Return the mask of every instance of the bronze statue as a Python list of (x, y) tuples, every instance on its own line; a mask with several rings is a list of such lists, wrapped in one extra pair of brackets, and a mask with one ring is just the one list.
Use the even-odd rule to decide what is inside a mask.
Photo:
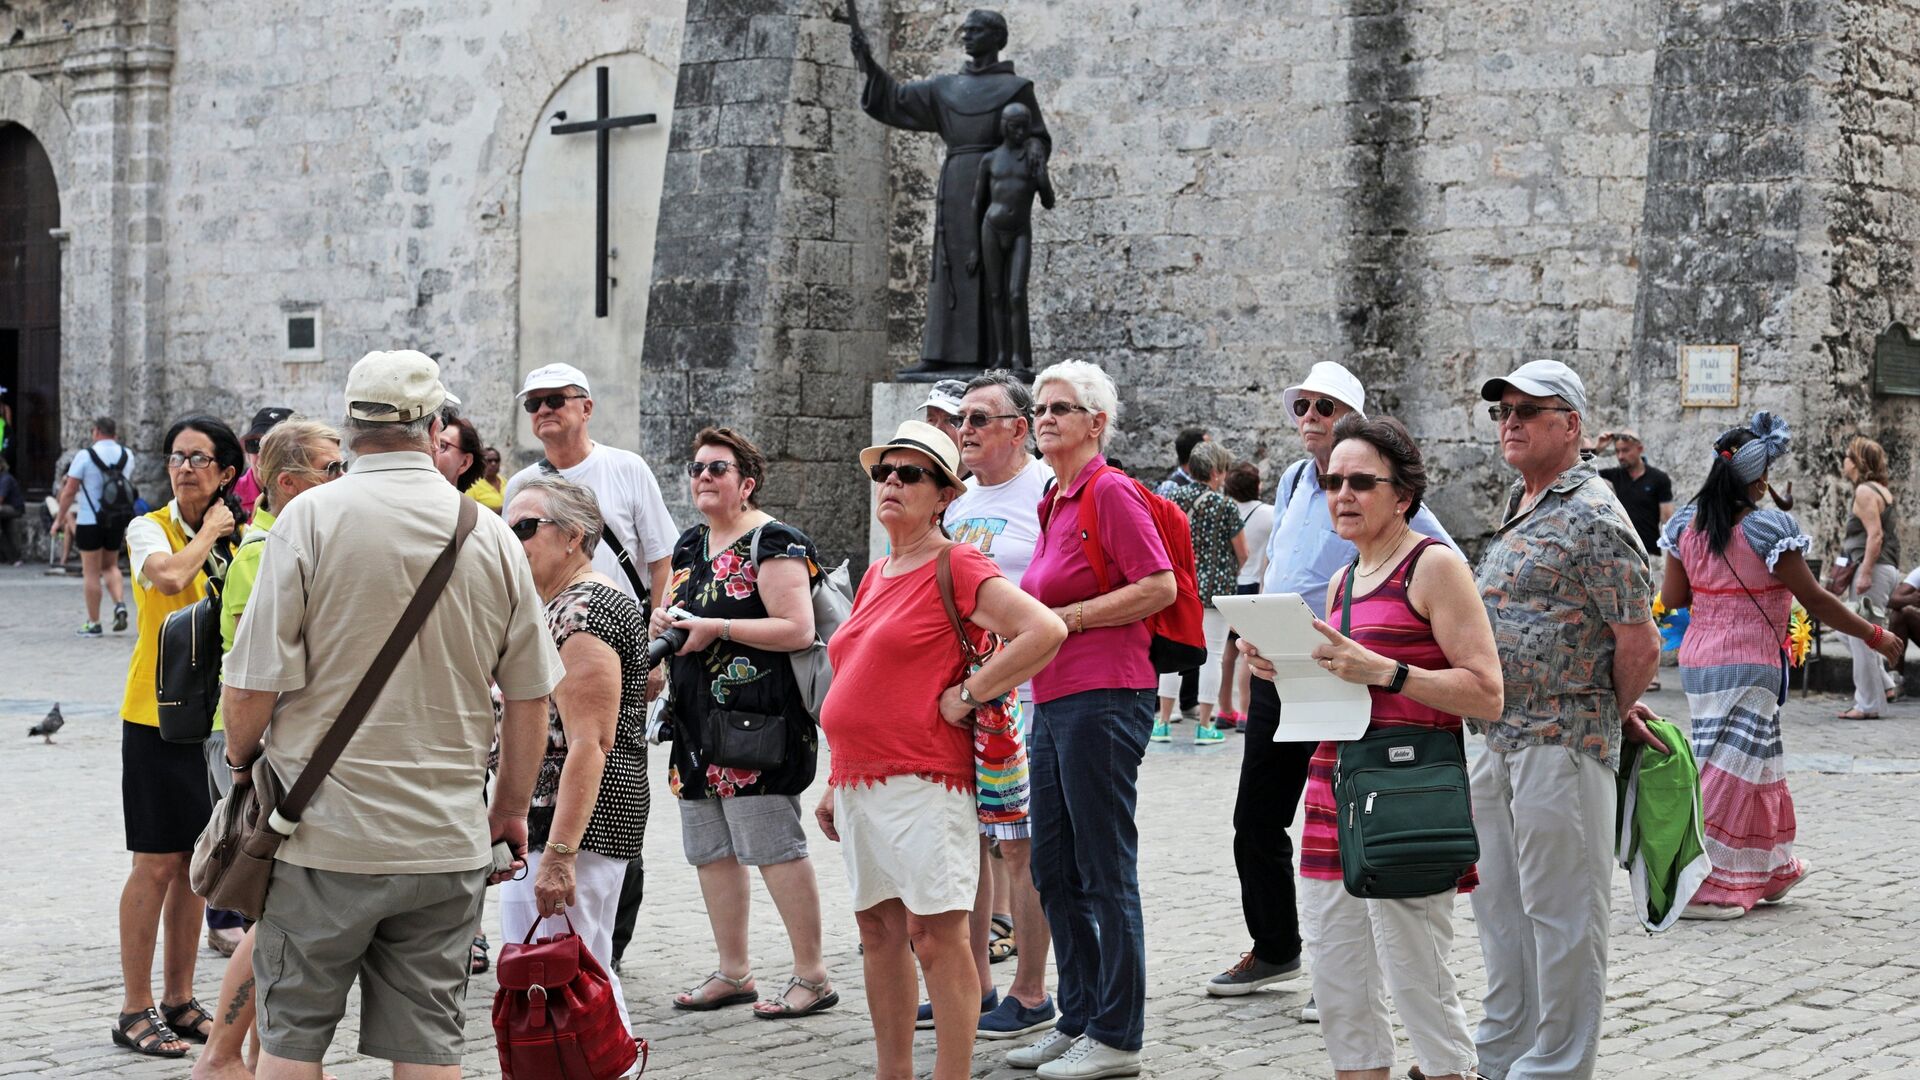
[[(1012, 63), (999, 58), (1009, 39), (1006, 21), (999, 13), (981, 9), (967, 14), (959, 33), (969, 59), (959, 72), (903, 83), (896, 82), (876, 61), (850, 1), (850, 46), (866, 77), (861, 103), (864, 111), (881, 122), (904, 130), (937, 132), (948, 146), (937, 189), (932, 270), (920, 363), (900, 373), (903, 378), (930, 381), (956, 369), (984, 369), (996, 354), (1020, 356), (1023, 366), (1031, 363), (1026, 346), (1025, 283), (1031, 238), (1007, 245), (995, 258), (1007, 258), (999, 273), (1006, 308), (1017, 293), (1021, 304), (1017, 320), (1009, 309), (1003, 319), (989, 314), (985, 283), (976, 269), (986, 264), (988, 279), (997, 274), (982, 256), (983, 229), (974, 196), (983, 160), (991, 153), (1007, 153), (1000, 128), (1003, 111), (1014, 103), (1025, 109), (1027, 130), (1022, 151), (1029, 190), (1023, 200), (1010, 187), (1003, 222), (1016, 201), (1023, 237), (1033, 192), (1041, 193), (1044, 206), (1052, 206), (1052, 192), (1044, 170), (1052, 145), (1030, 81), (1015, 74)], [(995, 324), (1003, 321), (1009, 328), (1006, 345), (990, 350)], [(1017, 278), (1006, 273), (1017, 260), (1020, 270)]]
[(1031, 257), (1032, 204), (1036, 194), (1045, 208), (1053, 209), (1055, 199), (1044, 155), (1028, 150), (1033, 118), (1026, 106), (1017, 101), (1006, 104), (1000, 115), (1002, 145), (984, 156), (979, 167), (973, 202), (973, 218), (978, 224), (978, 249), (966, 262), (969, 277), (983, 271), (992, 366), (1023, 373), (1031, 370), (1031, 346), (1027, 296)]

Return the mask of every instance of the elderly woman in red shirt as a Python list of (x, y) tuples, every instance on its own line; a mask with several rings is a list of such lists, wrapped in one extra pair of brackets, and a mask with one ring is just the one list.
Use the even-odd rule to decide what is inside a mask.
[[(863, 576), (853, 611), (828, 645), (835, 677), (822, 709), (821, 726), (833, 750), (829, 789), (815, 813), (825, 835), (841, 843), (864, 950), (864, 963), (880, 1080), (911, 1080), (916, 999), (915, 957), (923, 968), (935, 1015), (937, 1080), (962, 1080), (971, 1074), (978, 980), (968, 938), (979, 870), (974, 784), (975, 709), (1009, 694), (1051, 660), (1067, 633), (1061, 620), (1011, 582), (975, 546), (949, 541), (940, 524), (945, 507), (962, 491), (957, 447), (941, 431), (920, 421), (906, 421), (889, 443), (862, 451), (861, 462), (878, 488), (877, 518), (889, 534), (889, 554)], [(981, 652), (994, 634), (1003, 642), (983, 665), (974, 670), (943, 603), (943, 569), (972, 651)]]

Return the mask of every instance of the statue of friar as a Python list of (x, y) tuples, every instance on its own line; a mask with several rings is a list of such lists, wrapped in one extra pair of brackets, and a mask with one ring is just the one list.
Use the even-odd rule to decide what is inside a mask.
[[(866, 75), (861, 108), (880, 122), (907, 130), (937, 132), (947, 146), (937, 191), (932, 271), (920, 364), (900, 373), (904, 377), (934, 378), (944, 371), (985, 368), (993, 356), (991, 327), (998, 321), (987, 310), (988, 293), (981, 275), (981, 229), (973, 200), (982, 160), (1002, 144), (1001, 117), (1008, 104), (1023, 105), (1027, 127), (1024, 158), (1036, 178), (1043, 177), (1052, 145), (1031, 81), (1015, 74), (1012, 63), (998, 57), (1009, 41), (1006, 19), (995, 11), (973, 10), (962, 23), (959, 36), (969, 58), (960, 71), (906, 83), (896, 82), (876, 61), (850, 1), (852, 53)], [(1003, 305), (1008, 302), (1007, 291), (996, 290)]]

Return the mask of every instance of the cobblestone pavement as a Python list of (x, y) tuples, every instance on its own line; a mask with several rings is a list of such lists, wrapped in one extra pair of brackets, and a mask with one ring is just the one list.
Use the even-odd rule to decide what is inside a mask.
[[(1656, 939), (1641, 932), (1628, 913), (1625, 875), (1616, 878), (1609, 1008), (1600, 1074), (1611, 1078), (1920, 1076), (1920, 900), (1912, 881), (1920, 856), (1920, 704), (1900, 703), (1877, 724), (1833, 721), (1844, 701), (1794, 697), (1787, 724), (1802, 851), (1820, 870), (1792, 903), (1728, 923), (1685, 923)], [(1, 871), (0, 1077), (184, 1077), (185, 1064), (139, 1058), (110, 1046), (108, 1032), (119, 994), (115, 905), (126, 868), (117, 795), (117, 705), (130, 639), (74, 640), (81, 605), (79, 581), (43, 578), (35, 569), (0, 569), (0, 718), (16, 733), (0, 744), (0, 806), (16, 839)], [(1152, 749), (1142, 777), (1142, 863), (1149, 948), (1146, 1075), (1169, 1079), (1330, 1076), (1317, 1028), (1296, 1022), (1304, 981), (1238, 999), (1208, 999), (1199, 986), (1244, 950), (1228, 825), (1239, 748), (1197, 749), (1177, 739)], [(695, 878), (680, 858), (674, 810), (661, 798), (647, 840), (649, 894), (625, 979), (636, 1029), (654, 1043), (651, 1075), (835, 1078), (871, 1075), (871, 1059), (854, 925), (834, 844), (816, 838), (830, 969), (845, 998), (839, 1010), (801, 1022), (763, 1023), (739, 1009), (699, 1015), (674, 1012), (667, 999), (714, 966)], [(788, 973), (777, 916), (757, 886), (751, 944), (762, 986), (770, 992)], [(468, 1075), (497, 1076), (485, 1014), (494, 981), (483, 975), (470, 984)], [(1472, 1013), (1484, 984), (1468, 904), (1460, 903), (1454, 962)], [(343, 1080), (387, 1075), (385, 1065), (354, 1055), (356, 1012), (342, 1026), (328, 1068)], [(70, 721), (54, 746), (18, 736), (57, 699)], [(1007, 1045), (979, 1043), (976, 1076), (1027, 1076), (1001, 1065)], [(196, 990), (211, 1001), (225, 961), (202, 948)], [(1668, 715), (1684, 715), (1684, 701), (1670, 691), (1655, 698)], [(931, 1069), (931, 1032), (919, 1038), (921, 1072)]]

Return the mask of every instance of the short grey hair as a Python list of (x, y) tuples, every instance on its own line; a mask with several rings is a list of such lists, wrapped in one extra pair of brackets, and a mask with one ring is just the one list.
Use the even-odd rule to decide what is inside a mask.
[(1026, 384), (1006, 370), (993, 370), (973, 378), (965, 385), (965, 391), (969, 393), (977, 389), (996, 388), (1003, 392), (1012, 408), (1023, 418), (1031, 420), (1033, 413), (1033, 393)]
[(538, 492), (541, 498), (545, 517), (549, 518), (562, 530), (579, 537), (582, 552), (589, 560), (593, 557), (604, 527), (596, 496), (591, 488), (555, 474), (542, 474), (524, 483), (517, 493)]
[(1190, 452), (1186, 467), (1187, 472), (1196, 482), (1209, 483), (1215, 474), (1224, 474), (1231, 469), (1234, 462), (1233, 454), (1219, 443), (1208, 441), (1197, 444)]
[[(429, 446), (431, 425), (442, 418), (437, 410), (412, 421), (370, 421), (353, 416), (350, 411), (344, 423), (348, 447), (358, 453), (363, 446), (387, 446), (399, 448), (410, 448), (416, 446)], [(364, 411), (383, 407), (375, 403), (354, 402), (348, 407)]]
[(1118, 430), (1120, 407), (1116, 387), (1110, 376), (1098, 365), (1082, 360), (1066, 360), (1054, 364), (1039, 372), (1033, 383), (1033, 395), (1037, 399), (1045, 385), (1056, 382), (1063, 383), (1074, 390), (1077, 403), (1093, 412), (1106, 414), (1108, 419), (1100, 439), (1100, 448), (1103, 452)]

